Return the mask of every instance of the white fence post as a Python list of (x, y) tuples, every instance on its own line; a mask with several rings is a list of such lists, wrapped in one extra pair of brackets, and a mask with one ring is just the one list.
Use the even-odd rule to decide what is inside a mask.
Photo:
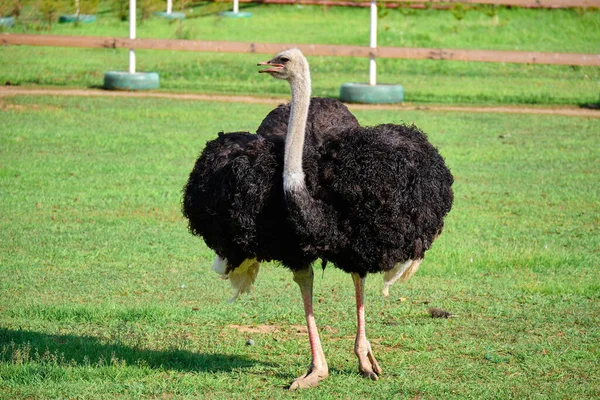
[[(129, 39), (135, 39), (136, 35), (136, 0), (130, 0), (129, 21)], [(133, 48), (130, 48), (129, 55), (129, 74), (135, 74), (135, 52)]]
[[(371, 13), (370, 16), (370, 48), (375, 50), (377, 46), (377, 6), (375, 0), (371, 0), (370, 9)], [(371, 55), (370, 59), (369, 78), (369, 85), (374, 86), (376, 85), (376, 63), (375, 56)]]

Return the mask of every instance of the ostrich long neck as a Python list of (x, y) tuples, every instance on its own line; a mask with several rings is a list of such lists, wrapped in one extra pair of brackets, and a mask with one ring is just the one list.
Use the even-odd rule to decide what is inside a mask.
[(284, 165), (284, 187), (285, 191), (295, 191), (305, 188), (305, 182), (302, 162), (305, 134), (311, 95), (311, 83), (309, 69), (307, 63), (303, 73), (289, 81), (292, 94), (292, 98), (285, 146)]

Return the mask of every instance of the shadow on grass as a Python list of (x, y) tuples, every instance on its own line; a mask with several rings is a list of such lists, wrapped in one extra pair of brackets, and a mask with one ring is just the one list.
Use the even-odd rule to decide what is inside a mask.
[(600, 110), (600, 101), (596, 102), (598, 103), (581, 103), (580, 102), (579, 107), (585, 109)]
[(141, 349), (120, 344), (104, 344), (97, 338), (89, 336), (61, 335), (55, 335), (23, 330), (15, 330), (0, 328), (0, 362), (40, 362), (58, 359), (66, 364), (87, 365), (111, 365), (111, 363), (124, 363), (131, 366), (139, 365), (155, 369), (162, 369), (197, 372), (229, 372), (236, 369), (253, 367), (258, 364), (269, 365), (243, 356), (192, 352), (184, 350), (155, 350)]

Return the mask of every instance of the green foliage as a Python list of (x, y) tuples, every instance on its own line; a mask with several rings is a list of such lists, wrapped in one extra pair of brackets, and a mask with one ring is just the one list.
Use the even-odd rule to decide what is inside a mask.
[[(413, 16), (417, 14), (417, 10), (411, 7), (402, 5), (397, 8), (397, 9), (402, 15), (407, 16)], [(425, 3), (428, 4), (430, 3)]]
[(66, 11), (67, 6), (67, 2), (64, 0), (41, 0), (39, 4), (39, 10), (47, 24), (49, 29), (51, 29), (53, 23), (57, 21), (60, 14)]
[(185, 23), (184, 21), (178, 19), (172, 22), (175, 26), (175, 38), (182, 40), (190, 40), (195, 39), (196, 36), (194, 28), (190, 28), (190, 25)]
[(379, 2), (377, 5), (377, 15), (378, 19), (382, 19), (386, 17), (389, 13), (389, 10), (386, 6), (385, 8), (385, 3)]
[(481, 5), (476, 8), (481, 11), (490, 17), (494, 17), (498, 15), (499, 6), (495, 4), (488, 4), (486, 5)]
[[(79, 10), (80, 14), (86, 15), (92, 15), (96, 14), (98, 10), (99, 0), (79, 0)], [(72, 6), (74, 10), (75, 8), (75, 0), (72, 0)]]
[[(210, 270), (214, 254), (188, 232), (180, 211), (181, 190), (201, 148), (220, 131), (254, 130), (272, 107), (254, 104), (109, 97), (12, 96), (0, 98), (2, 129), (0, 136), (0, 202), (0, 386), (3, 398), (131, 398), (290, 399), (284, 387), (307, 369), (310, 355), (299, 291), (286, 270), (266, 263), (261, 269), (254, 292), (229, 305), (230, 287)], [(433, 245), (415, 278), (392, 287), (390, 298), (382, 299), (380, 275), (367, 278), (367, 334), (385, 372), (377, 383), (360, 378), (352, 349), (356, 325), (351, 277), (330, 267), (315, 274), (315, 312), (332, 375), (320, 387), (291, 396), (312, 399), (369, 398), (599, 398), (600, 350), (599, 207), (597, 134), (600, 130), (600, 119), (531, 115), (394, 110), (354, 111), (362, 124), (414, 122), (428, 133), (455, 175), (455, 202), (442, 235)], [(432, 319), (426, 308), (439, 307), (458, 315), (450, 319)], [(245, 345), (250, 337), (256, 345)]]
[(136, 4), (139, 12), (138, 19), (140, 23), (142, 23), (150, 18), (154, 12), (158, 11), (162, 11), (166, 8), (164, 0), (138, 0)]
[(173, 2), (173, 6), (174, 10), (178, 10), (182, 12), (186, 11), (194, 4), (194, 0), (177, 0)]
[(111, 0), (112, 7), (111, 7), (113, 12), (117, 17), (120, 21), (127, 21), (129, 16), (129, 3), (128, 1), (118, 0)]
[(39, 31), (41, 29), (40, 22), (41, 14), (40, 16), (39, 7), (40, 3), (39, 1), (34, 4), (19, 0), (15, 3), (16, 9), (12, 12), (16, 19), (15, 27), (20, 31), (27, 33), (35, 29)]
[(10, 16), (17, 17), (21, 14), (22, 4), (22, 0), (4, 0), (0, 2), (0, 17)]
[(462, 3), (455, 3), (451, 10), (453, 17), (459, 21), (460, 21), (464, 18), (467, 12), (467, 10), (466, 6)]
[[(166, 8), (166, 3), (162, 0), (138, 0), (136, 3), (137, 8), (136, 12), (139, 23), (143, 23), (150, 19), (153, 13), (159, 11), (164, 11)], [(128, 21), (129, 17), (129, 2), (120, 0), (111, 0), (111, 8), (113, 12), (120, 21)], [(184, 4), (183, 0), (179, 4)], [(177, 5), (179, 3), (173, 2)]]

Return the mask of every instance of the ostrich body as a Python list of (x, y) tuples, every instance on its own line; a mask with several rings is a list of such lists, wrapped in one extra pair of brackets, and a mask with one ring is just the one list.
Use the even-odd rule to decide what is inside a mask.
[[(283, 195), (283, 162), (285, 139), (290, 111), (290, 104), (279, 106), (268, 114), (259, 127), (256, 135), (245, 132), (221, 133), (216, 139), (209, 141), (194, 166), (184, 190), (182, 212), (188, 220), (190, 231), (195, 235), (203, 237), (206, 244), (218, 254), (213, 267), (224, 279), (229, 279), (234, 289), (233, 301), (240, 294), (249, 290), (257, 275), (260, 262), (275, 260), (292, 269), (304, 269), (316, 259), (315, 255), (305, 251), (299, 247), (300, 242), (291, 223)], [(341, 102), (331, 99), (313, 98), (310, 103), (306, 136), (312, 145), (306, 148), (305, 160), (315, 160), (314, 154), (325, 139), (343, 134), (359, 126), (357, 120)]]
[[(283, 192), (292, 228), (304, 253), (331, 261), (335, 266), (351, 274), (355, 285), (358, 326), (354, 349), (359, 361), (359, 371), (366, 377), (376, 380), (382, 371), (375, 358), (365, 333), (364, 302), (364, 284), (367, 273), (383, 272), (386, 296), (391, 283), (399, 279), (407, 280), (416, 271), (425, 253), (442, 230), (444, 218), (451, 208), (453, 197), (451, 188), (453, 178), (443, 159), (419, 129), (413, 126), (387, 124), (374, 127), (355, 127), (345, 134), (326, 137), (318, 148), (308, 151), (311, 147), (310, 139), (305, 143), (311, 85), (308, 62), (299, 50), (291, 49), (277, 54), (272, 60), (258, 64), (270, 67), (261, 71), (289, 82), (292, 95), (289, 121), (286, 135), (283, 174)], [(313, 361), (307, 373), (294, 381), (291, 389), (315, 386), (328, 375), (327, 363), (321, 346), (312, 308), (313, 268), (307, 264), (305, 269), (293, 269), (294, 279), (300, 287), (304, 304)]]

